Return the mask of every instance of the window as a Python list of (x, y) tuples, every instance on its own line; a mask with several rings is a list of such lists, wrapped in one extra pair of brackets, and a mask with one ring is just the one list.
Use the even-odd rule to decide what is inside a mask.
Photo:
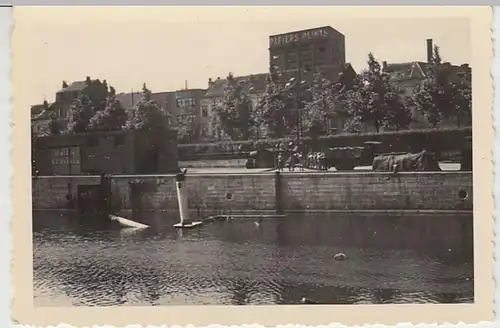
[(312, 56), (313, 51), (314, 53), (314, 48), (312, 47), (304, 47), (300, 49), (300, 53), (301, 57), (308, 56)]
[(125, 145), (125, 139), (124, 135), (115, 135), (114, 138), (114, 143), (115, 147), (118, 146)]
[(204, 105), (206, 104), (202, 105), (202, 115), (203, 117), (207, 117), (208, 115), (208, 105)]
[(196, 105), (197, 99), (195, 98), (184, 98), (182, 99), (177, 99), (177, 106), (180, 108), (188, 108), (195, 107)]

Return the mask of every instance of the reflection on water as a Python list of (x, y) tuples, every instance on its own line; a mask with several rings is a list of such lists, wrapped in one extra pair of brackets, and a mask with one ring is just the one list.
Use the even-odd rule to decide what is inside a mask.
[[(152, 226), (145, 230), (119, 229), (70, 214), (35, 212), (33, 221), (34, 296), (35, 306), (183, 305), (212, 304), (296, 304), (305, 296), (320, 303), (339, 304), (384, 303), (442, 303), (473, 302), (472, 217), (451, 215), (427, 216), (406, 214), (401, 216), (338, 214), (293, 215), (282, 219), (265, 219), (259, 226), (251, 219), (238, 218), (227, 222), (214, 222), (196, 230), (178, 231), (171, 226), (178, 221), (175, 214), (162, 212), (135, 215), (134, 219)], [(333, 256), (340, 251), (348, 255), (347, 261), (334, 261)], [(133, 218), (131, 212), (123, 216)]]

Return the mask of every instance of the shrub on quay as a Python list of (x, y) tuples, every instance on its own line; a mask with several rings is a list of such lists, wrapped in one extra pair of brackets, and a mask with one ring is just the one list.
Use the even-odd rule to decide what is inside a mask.
[[(378, 141), (382, 143), (381, 151), (420, 151), (424, 148), (437, 151), (451, 151), (460, 149), (461, 145), (460, 140), (464, 140), (472, 134), (472, 127), (464, 127), (466, 128), (412, 130), (376, 132), (368, 133), (346, 133), (315, 138), (305, 137), (302, 140), (306, 147), (316, 151), (325, 150), (331, 147), (358, 146), (362, 146), (365, 141)], [(292, 136), (288, 138), (272, 139), (263, 139), (243, 141), (226, 141), (214, 143), (192, 144), (178, 144), (179, 159), (206, 155), (223, 154), (239, 154), (261, 148), (277, 148), (295, 140)]]

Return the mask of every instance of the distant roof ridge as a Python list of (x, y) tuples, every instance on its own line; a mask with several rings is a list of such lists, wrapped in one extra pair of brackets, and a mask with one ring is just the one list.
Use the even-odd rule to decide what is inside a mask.
[(334, 30), (340, 33), (340, 32), (331, 26), (329, 25), (325, 25), (323, 26), (319, 26), (311, 28), (295, 30), (291, 31), (274, 34), (270, 35), (270, 37), (276, 36), (289, 34), (294, 33), (310, 31), (321, 29), (325, 29), (325, 28)]
[[(86, 80), (80, 80), (78, 81), (74, 81), (70, 83), (66, 83), (69, 84), (65, 87), (60, 89), (58, 92), (75, 91), (83, 90), (86, 86)], [(99, 80), (97, 79), (91, 79), (92, 82)]]
[[(237, 76), (232, 73), (233, 77), (236, 81), (241, 82), (247, 78), (252, 85), (252, 91), (257, 90), (264, 90), (266, 81), (266, 79), (269, 74), (268, 72), (264, 73), (255, 73)], [(227, 83), (227, 77), (225, 78), (219, 78), (215, 80), (211, 80), (213, 84), (207, 89), (205, 96), (207, 97), (220, 96), (224, 93), (224, 87)]]

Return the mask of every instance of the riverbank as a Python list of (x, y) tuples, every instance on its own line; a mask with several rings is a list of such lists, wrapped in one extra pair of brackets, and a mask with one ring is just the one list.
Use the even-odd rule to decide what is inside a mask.
[[(296, 212), (399, 212), (404, 211), (430, 213), (435, 212), (471, 212), (473, 208), (473, 199), (472, 172), (451, 171), (447, 172), (405, 172), (393, 177), (390, 173), (357, 171), (359, 172), (303, 172), (195, 173), (189, 173), (186, 181), (189, 192), (189, 208), (193, 210), (214, 212), (227, 211), (242, 213), (249, 212), (291, 213)], [(111, 202), (116, 210), (174, 210), (178, 209), (174, 175), (138, 175), (132, 176), (119, 175), (111, 177)], [(40, 176), (32, 179), (32, 202), (34, 210), (77, 208), (82, 205), (82, 197), (92, 187), (99, 188), (100, 176)]]

